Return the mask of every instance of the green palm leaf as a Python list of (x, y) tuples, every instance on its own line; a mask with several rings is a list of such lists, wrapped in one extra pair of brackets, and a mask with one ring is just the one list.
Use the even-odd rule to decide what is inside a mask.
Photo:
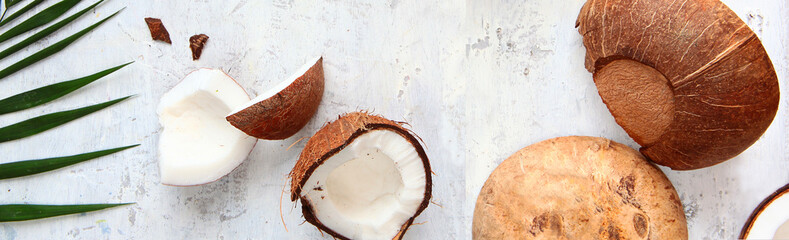
[(71, 121), (100, 110), (115, 104), (129, 98), (130, 96), (125, 97), (98, 104), (77, 109), (53, 113), (26, 120), (6, 127), (0, 128), (0, 143), (30, 136), (40, 133)]
[(0, 100), (0, 115), (30, 108), (52, 101), (76, 90), (118, 70), (130, 64), (132, 62), (115, 67), (81, 78), (49, 85), (19, 94)]
[[(52, 101), (122, 68), (131, 63), (127, 63), (86, 77), (46, 86), (0, 100), (0, 114), (22, 110)], [(53, 128), (113, 105), (132, 96), (122, 98), (73, 110), (53, 113), (26, 120), (0, 129), (0, 143), (30, 136)], [(0, 179), (7, 179), (40, 173), (68, 166), (139, 146), (134, 145), (69, 156), (24, 161), (0, 164)], [(16, 204), (0, 205), (0, 222), (21, 221), (94, 211), (130, 204), (116, 204), (52, 205)], [(36, 28), (50, 23), (78, 4), (82, 0), (63, 0), (36, 14), (0, 35), (0, 43)], [(60, 51), (120, 12), (120, 10), (106, 18), (1, 70), (0, 79), (8, 76)], [(60, 29), (105, 0), (100, 0), (92, 5), (44, 29), (0, 52), (0, 60), (25, 48)], [(0, 18), (0, 27), (17, 18), (32, 9), (45, 0), (35, 0), (5, 19), (8, 8), (17, 4), (23, 0), (4, 0), (5, 7)]]
[(70, 23), (99, 4), (105, 0), (100, 0), (92, 5), (58, 22), (35, 34), (12, 46), (0, 52), (0, 59), (2, 59), (20, 50), (21, 50), (35, 42), (49, 35)]
[(24, 161), (14, 162), (4, 164), (0, 164), (0, 180), (25, 176), (36, 174), (53, 170), (72, 165), (118, 152), (138, 146), (139, 144), (104, 150), (70, 156)]
[(33, 29), (46, 24), (52, 21), (62, 15), (82, 0), (64, 0), (59, 2), (40, 12), (19, 24), (10, 29), (4, 33), (0, 35), (0, 43)]
[[(34, 0), (34, 1), (27, 5), (21, 9), (15, 12), (7, 18), (1, 17), (2, 21), (0, 21), (0, 26), (2, 26), (11, 21), (17, 18), (33, 8), (43, 2), (45, 0)], [(3, 11), (3, 16), (4, 16), (10, 6), (6, 6), (8, 7)], [(15, 1), (15, 3), (21, 2), (21, 0), (19, 1)]]
[(14, 5), (22, 1), (23, 0), (5, 0), (6, 9), (7, 8), (9, 8)]
[(72, 214), (88, 212), (100, 210), (120, 206), (127, 205), (133, 203), (123, 203), (121, 204), (97, 204), (75, 205), (38, 205), (18, 204), (0, 205), (0, 222), (24, 221), (58, 216)]
[(11, 65), (0, 71), (0, 79), (4, 78), (20, 70), (60, 51), (75, 41), (111, 18), (118, 14), (122, 9), (113, 14), (90, 26), (77, 33), (66, 38), (46, 48), (39, 51), (28, 57), (23, 59), (18, 62)]

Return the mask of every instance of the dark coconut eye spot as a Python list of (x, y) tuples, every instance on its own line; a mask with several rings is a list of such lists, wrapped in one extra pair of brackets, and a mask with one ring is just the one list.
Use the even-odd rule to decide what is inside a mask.
[(646, 234), (648, 229), (648, 223), (646, 217), (642, 214), (638, 213), (634, 215), (633, 220), (634, 228), (639, 236), (643, 238)]

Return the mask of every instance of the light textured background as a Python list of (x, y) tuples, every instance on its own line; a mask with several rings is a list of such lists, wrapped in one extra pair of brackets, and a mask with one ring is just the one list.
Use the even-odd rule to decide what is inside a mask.
[[(283, 197), (282, 213), (288, 232), (280, 219), (279, 203), (286, 178), (306, 140), (287, 150), (292, 143), (315, 132), (321, 125), (345, 112), (367, 109), (396, 120), (406, 120), (424, 140), (435, 173), (433, 202), (416, 221), (424, 224), (413, 226), (405, 239), (469, 239), (473, 209), (477, 195), (487, 176), (502, 160), (522, 147), (549, 138), (568, 135), (585, 135), (605, 137), (637, 147), (615, 123), (598, 96), (589, 73), (583, 68), (584, 49), (574, 24), (583, 0), (479, 1), (419, 1), (415, 0), (367, 1), (207, 1), (132, 1), (110, 0), (89, 15), (30, 49), (40, 49), (123, 7), (125, 11), (61, 53), (0, 82), (0, 98), (43, 85), (78, 77), (132, 60), (137, 62), (122, 70), (56, 102), (22, 112), (0, 116), (0, 126), (54, 111), (70, 109), (131, 94), (139, 94), (134, 99), (45, 133), (17, 141), (0, 144), (0, 162), (67, 155), (137, 143), (142, 147), (50, 173), (0, 182), (0, 203), (72, 204), (77, 203), (138, 202), (134, 205), (90, 214), (0, 225), (0, 239), (319, 239), (322, 235), (310, 224), (303, 224), (300, 209)], [(304, 130), (284, 141), (260, 141), (246, 162), (224, 179), (204, 186), (181, 188), (160, 185), (156, 156), (159, 125), (154, 111), (160, 96), (186, 74), (199, 67), (222, 68), (235, 78), (254, 96), (286, 77), (312, 56), (322, 54), (325, 58), (326, 93), (317, 114)], [(778, 116), (760, 140), (737, 158), (703, 170), (680, 172), (663, 169), (681, 194), (692, 239), (734, 239), (753, 208), (767, 195), (789, 181), (788, 104), (789, 5), (785, 0), (723, 0), (760, 36), (781, 80), (782, 98)], [(152, 41), (143, 17), (161, 17), (171, 34), (173, 45)], [(187, 38), (200, 32), (211, 36), (201, 61), (191, 61)], [(33, 52), (26, 51), (0, 62), (0, 68)]]

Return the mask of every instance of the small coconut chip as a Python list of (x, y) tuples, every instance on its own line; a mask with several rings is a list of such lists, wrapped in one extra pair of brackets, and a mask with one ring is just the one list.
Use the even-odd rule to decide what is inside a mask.
[(602, 138), (573, 136), (551, 139), (526, 147), (508, 158), (495, 169), (481, 190), (474, 211), (472, 233), (473, 239), (669, 239), (676, 240), (689, 238), (683, 207), (673, 186), (663, 173), (634, 150), (624, 145)]
[(189, 74), (171, 90), (164, 94), (159, 104), (157, 111), (162, 129), (159, 141), (159, 163), (161, 179), (161, 183), (168, 185), (181, 186), (199, 185), (212, 182), (228, 174), (245, 160), (255, 145), (256, 139), (248, 136), (226, 122), (223, 117), (231, 111), (232, 107), (243, 104), (250, 99), (244, 90), (230, 77), (221, 70), (209, 69), (200, 69)]
[(744, 226), (739, 237), (741, 239), (789, 239), (789, 184), (776, 191), (764, 200), (754, 211)]
[(322, 57), (315, 57), (287, 79), (266, 92), (238, 108), (226, 117), (231, 124), (249, 135), (260, 139), (279, 140), (291, 137), (306, 125), (316, 112), (323, 96), (324, 86), (323, 64)]
[(153, 40), (157, 40), (165, 42), (169, 44), (171, 44), (171, 42), (170, 37), (168, 32), (164, 26), (161, 20), (156, 18), (145, 18), (145, 20), (147, 24), (151, 34)]
[(192, 53), (193, 60), (197, 60), (201, 57), (202, 51), (209, 37), (207, 35), (203, 34), (199, 34), (197, 35), (191, 36), (189, 40)]
[(429, 204), (432, 186), (430, 165), (427, 156), (416, 138), (399, 123), (362, 112), (358, 112), (345, 115), (323, 127), (308, 142), (290, 176), (291, 180), (291, 197), (293, 201), (300, 200), (303, 214), (307, 222), (338, 239), (401, 239), (414, 220)]

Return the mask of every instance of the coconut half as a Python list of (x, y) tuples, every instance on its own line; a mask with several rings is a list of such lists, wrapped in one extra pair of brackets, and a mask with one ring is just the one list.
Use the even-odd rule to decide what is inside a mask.
[(305, 126), (316, 112), (322, 98), (324, 87), (324, 81), (322, 57), (316, 57), (298, 70), (295, 74), (268, 91), (260, 95), (237, 108), (226, 117), (227, 121), (237, 128), (251, 136), (262, 139), (279, 140), (292, 136)]
[(588, 0), (581, 9), (576, 24), (586, 50), (585, 67), (592, 74), (600, 96), (619, 125), (641, 146), (640, 153), (656, 163), (677, 170), (690, 170), (713, 166), (739, 155), (758, 140), (771, 124), (777, 112), (780, 100), (779, 80), (772, 62), (757, 35), (735, 13), (719, 0), (695, 0), (691, 1), (659, 0), (640, 1), (626, 0), (594, 1)]
[(306, 220), (321, 230), (339, 239), (401, 239), (416, 217), (427, 207), (431, 194), (432, 185), (430, 165), (424, 150), (415, 137), (399, 123), (362, 112), (347, 114), (323, 127), (310, 139), (302, 152), (299, 160), (290, 174), (292, 201), (299, 199), (302, 205), (302, 212)]
[(744, 226), (739, 237), (741, 239), (789, 239), (789, 183), (787, 185), (779, 189), (764, 200), (753, 212)]
[(159, 141), (159, 165), (162, 184), (180, 186), (199, 185), (215, 181), (231, 172), (246, 158), (258, 140), (247, 135), (230, 125), (224, 118), (235, 106), (242, 105), (250, 99), (244, 90), (230, 77), (221, 70), (211, 69), (200, 69), (189, 74), (185, 78), (162, 97), (157, 110), (162, 130)]

